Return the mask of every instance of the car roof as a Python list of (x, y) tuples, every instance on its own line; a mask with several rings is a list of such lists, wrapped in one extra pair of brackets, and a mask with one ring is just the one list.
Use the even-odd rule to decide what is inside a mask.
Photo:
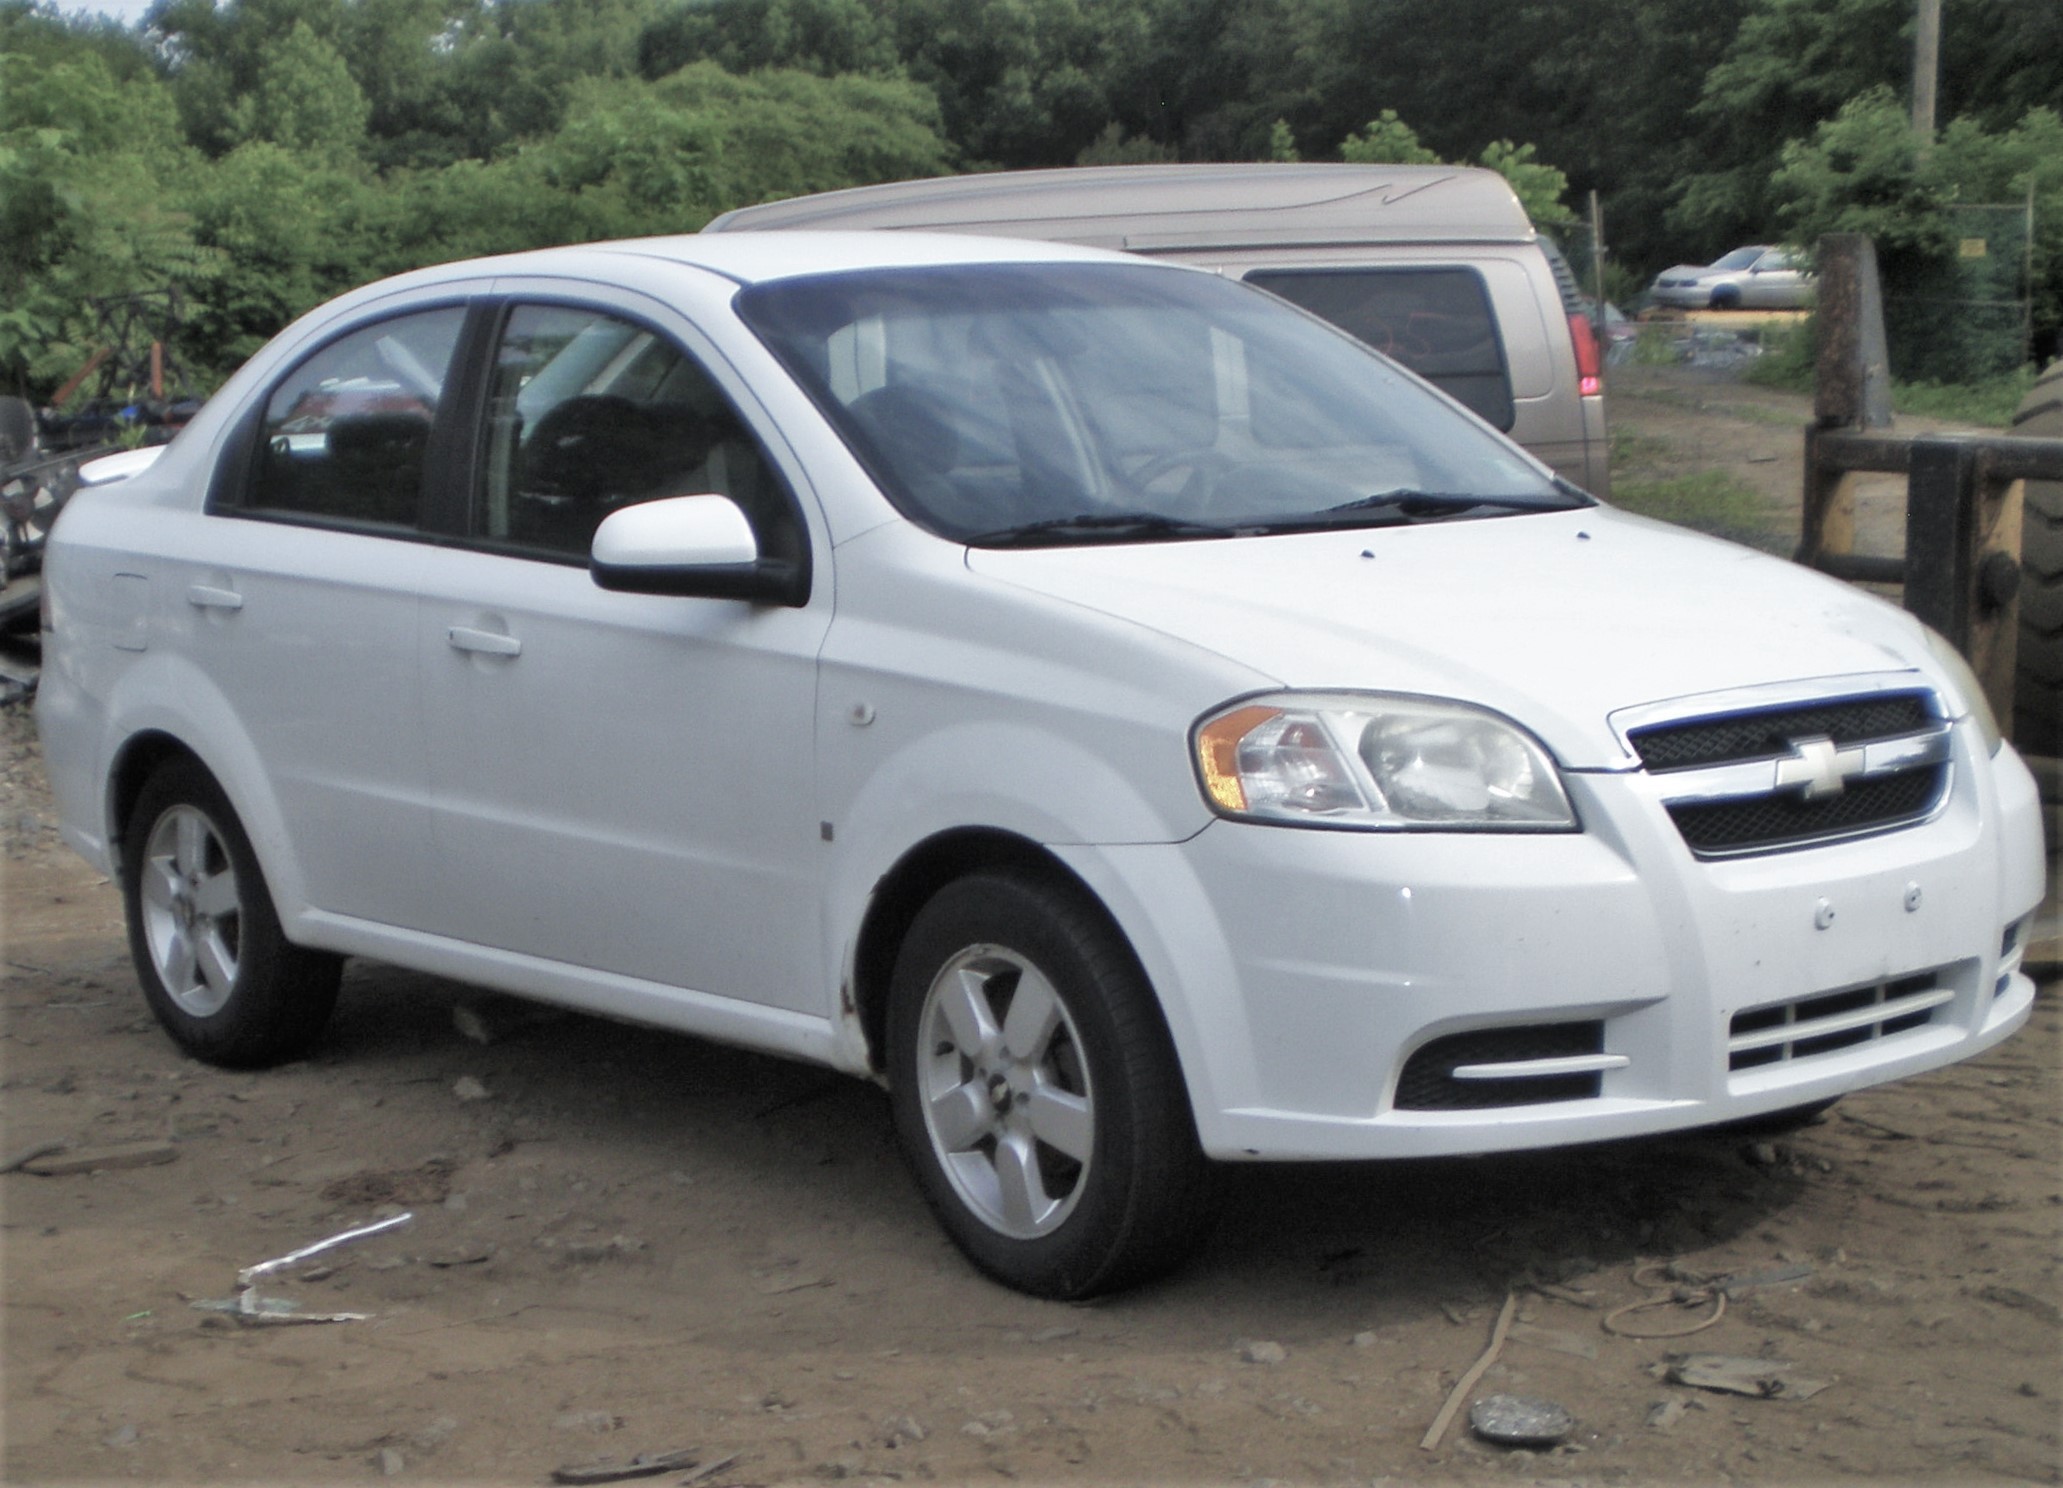
[(1070, 245), (934, 233), (884, 233), (850, 230), (829, 232), (738, 233), (715, 236), (688, 234), (572, 245), (446, 264), (403, 277), (411, 287), (492, 275), (590, 278), (605, 281), (621, 273), (627, 258), (706, 270), (745, 285), (829, 272), (896, 267), (1014, 262), (1108, 261), (1137, 263), (1112, 253)]
[(1069, 168), (945, 177), (861, 187), (737, 209), (710, 222), (704, 233), (833, 226), (987, 232), (1150, 253), (1194, 248), (1434, 241), (1533, 242), (1537, 235), (1506, 179), (1492, 171), (1470, 167), (1376, 164), (1247, 163)]

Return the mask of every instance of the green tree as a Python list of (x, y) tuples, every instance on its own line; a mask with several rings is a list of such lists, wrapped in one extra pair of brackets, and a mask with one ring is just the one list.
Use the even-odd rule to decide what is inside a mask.
[(382, 272), (366, 224), (377, 219), (377, 188), (355, 164), (313, 159), (266, 140), (244, 144), (202, 172), (184, 203), (193, 216), (197, 239), (219, 257), (221, 270), (204, 295), (196, 298), (191, 334), (216, 370), (232, 369), (296, 316)]
[(639, 40), (639, 69), (649, 78), (663, 77), (695, 61), (714, 61), (730, 72), (743, 74), (770, 68), (800, 70), (827, 77), (853, 73), (894, 74), (903, 70), (893, 28), (883, 8), (854, 0), (720, 0), (716, 3), (682, 3), (663, 11), (644, 28)]
[[(1807, 140), (1852, 101), (1877, 92), (1895, 102), (1909, 98), (1913, 50), (1914, 0), (1753, 0), (1732, 42), (1704, 78), (1700, 101), (1688, 121), (1702, 157), (1684, 179), (1672, 220), (1709, 249), (1766, 235), (1780, 199), (1772, 182), (1787, 143)], [(1994, 132), (2009, 129), (2032, 107), (2063, 101), (2063, 8), (2053, 0), (1959, 0), (1944, 6), (1938, 116), (1973, 119)]]
[(338, 48), (318, 35), (305, 21), (297, 21), (277, 48), (261, 63), (252, 87), (232, 104), (227, 120), (231, 136), (244, 141), (267, 141), (293, 151), (333, 158), (355, 158), (365, 144), (370, 105), (350, 73)]
[(1401, 119), (1394, 109), (1384, 109), (1380, 115), (1342, 141), (1340, 148), (1343, 160), (1353, 163), (1440, 164), (1438, 155), (1421, 144), (1415, 130)]
[(949, 168), (949, 150), (938, 130), (937, 104), (927, 90), (904, 79), (846, 75), (828, 79), (777, 68), (739, 78), (711, 62), (699, 62), (657, 82), (584, 82), (573, 89), (565, 125), (521, 154), (510, 174), (560, 191), (574, 213), (540, 223), (561, 237), (692, 231), (728, 207), (846, 186), (937, 174)]
[[(2063, 321), (2063, 118), (2054, 109), (2032, 109), (2009, 129), (1991, 130), (1972, 117), (1952, 120), (1931, 150), (1919, 151), (1904, 104), (1887, 88), (1875, 88), (1852, 100), (1805, 139), (1787, 143), (1770, 185), (1778, 217), (1793, 240), (1809, 244), (1827, 232), (1863, 232), (1875, 242), (1886, 286), (1894, 363), (1901, 374), (1951, 378), (1999, 354), (1974, 344), (1979, 333), (2017, 348), (2018, 314), (1987, 331), (1980, 299), (2015, 298), (2021, 292), (2018, 254), (2003, 263), (1959, 263), (1958, 245), (1971, 234), (1959, 208), (1996, 203), (2016, 222), (2031, 190), (2034, 196), (2033, 309), (2036, 328), (2051, 335)], [(1987, 293), (1972, 294), (1967, 281), (1981, 270)]]
[[(1538, 160), (1535, 145), (1495, 139), (1483, 148), (1477, 163), (1506, 177), (1531, 221), (1538, 227), (1552, 231), (1565, 230), (1577, 221), (1564, 202), (1569, 180), (1561, 170)], [(1345, 161), (1362, 163), (1441, 164), (1439, 156), (1422, 144), (1414, 128), (1401, 119), (1394, 110), (1385, 109), (1379, 116), (1340, 142), (1340, 153)]]
[(214, 263), (198, 244), (177, 195), (199, 163), (180, 141), (176, 112), (165, 90), (146, 74), (120, 80), (99, 49), (87, 43), (62, 58), (62, 49), (0, 53), (0, 282), (9, 286), (0, 304), (0, 380), (44, 394), (71, 373), (93, 349), (92, 300), (145, 288), (202, 286), (212, 280)]

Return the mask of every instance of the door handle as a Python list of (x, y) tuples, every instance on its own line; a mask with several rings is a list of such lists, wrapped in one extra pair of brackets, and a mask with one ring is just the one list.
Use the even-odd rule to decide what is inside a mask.
[(190, 586), (187, 592), (188, 602), (197, 608), (235, 611), (240, 610), (243, 604), (242, 596), (232, 589), (196, 583)]
[(508, 634), (452, 625), (448, 630), (448, 639), (451, 646), (460, 651), (512, 658), (521, 655), (521, 643), (519, 638)]

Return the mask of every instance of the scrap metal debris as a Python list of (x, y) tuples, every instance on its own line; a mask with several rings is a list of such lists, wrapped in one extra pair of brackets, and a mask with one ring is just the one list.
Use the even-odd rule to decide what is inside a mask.
[(246, 1324), (319, 1324), (370, 1320), (371, 1314), (354, 1312), (319, 1314), (301, 1312), (299, 1303), (289, 1298), (263, 1296), (257, 1290), (258, 1282), (264, 1277), (286, 1269), (327, 1250), (404, 1226), (413, 1220), (412, 1212), (404, 1213), (335, 1234), (283, 1256), (240, 1269), (238, 1273), (239, 1290), (233, 1298), (192, 1300), (189, 1305), (196, 1310), (225, 1313)]
[(1553, 1402), (1496, 1393), (1476, 1401), (1470, 1408), (1470, 1427), (1479, 1438), (1500, 1445), (1518, 1448), (1543, 1448), (1558, 1445), (1575, 1430), (1575, 1420), (1567, 1409)]
[[(1633, 1339), (1655, 1339), (1687, 1336), (1715, 1325), (1725, 1314), (1729, 1293), (1710, 1279), (1674, 1262), (1637, 1264), (1631, 1276), (1635, 1285), (1649, 1289), (1648, 1296), (1608, 1312), (1599, 1324), (1606, 1333)], [(1685, 1324), (1665, 1327), (1645, 1327), (1620, 1322), (1641, 1313), (1672, 1307), (1692, 1309), (1709, 1305), (1712, 1311)]]
[(247, 1289), (252, 1288), (260, 1277), (283, 1270), (330, 1249), (404, 1226), (413, 1220), (413, 1212), (404, 1212), (385, 1219), (344, 1231), (303, 1247), (286, 1255), (242, 1269), (238, 1274), (239, 1285)]
[(1509, 1335), (1512, 1341), (1522, 1342), (1581, 1358), (1595, 1360), (1598, 1356), (1598, 1347), (1593, 1339), (1569, 1331), (1545, 1327), (1521, 1321), (1514, 1324)]
[(1683, 1385), (1758, 1398), (1801, 1400), (1808, 1399), (1829, 1387), (1834, 1381), (1800, 1374), (1789, 1360), (1706, 1354), (1668, 1355), (1666, 1378)]
[[(560, 1484), (586, 1485), (616, 1482), (657, 1475), (678, 1470), (696, 1468), (700, 1460), (699, 1449), (678, 1449), (659, 1453), (641, 1453), (626, 1462), (606, 1461), (594, 1464), (561, 1466), (552, 1472), (552, 1482)], [(702, 1476), (709, 1476), (736, 1458), (731, 1457), (704, 1470)]]
[(48, 1177), (73, 1175), (97, 1171), (115, 1171), (171, 1163), (178, 1153), (169, 1142), (147, 1141), (99, 1148), (67, 1150), (62, 1144), (45, 1144), (41, 1150), (11, 1161), (10, 1170), (16, 1166), (32, 1174)]
[(60, 1141), (45, 1141), (30, 1145), (0, 1163), (0, 1173), (10, 1173), (26, 1167), (29, 1163), (52, 1154), (63, 1152), (66, 1144)]
[(1738, 1273), (1727, 1276), (1718, 1282), (1719, 1289), (1729, 1298), (1737, 1298), (1749, 1291), (1770, 1286), (1790, 1285), (1810, 1279), (1815, 1274), (1812, 1267), (1800, 1264), (1791, 1264), (1760, 1272)]
[(1429, 1451), (1435, 1450), (1462, 1403), (1498, 1357), (1516, 1314), (1519, 1293), (1510, 1289), (1495, 1323), (1486, 1349), (1458, 1382), (1420, 1443), (1421, 1449)]

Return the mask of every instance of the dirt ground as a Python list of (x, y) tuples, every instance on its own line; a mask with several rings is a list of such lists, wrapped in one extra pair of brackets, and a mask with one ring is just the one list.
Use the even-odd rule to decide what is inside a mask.
[[(770, 1059), (567, 1014), (531, 1021), (452, 983), (354, 961), (331, 1034), (316, 1057), (264, 1074), (223, 1073), (182, 1058), (147, 1016), (127, 961), (115, 892), (57, 844), (25, 709), (0, 708), (0, 846), (4, 846), (4, 983), (0, 983), (0, 1161), (51, 1142), (165, 1160), (95, 1173), (0, 1176), (5, 1481), (545, 1483), (559, 1467), (688, 1448), (713, 1485), (860, 1482), (1219, 1483), (1521, 1482), (1582, 1484), (2062, 1481), (2063, 984), (2048, 982), (2028, 1030), (1982, 1060), (1850, 1099), (1790, 1138), (1712, 1135), (1517, 1158), (1224, 1171), (1224, 1216), (1195, 1262), (1168, 1282), (1085, 1307), (1032, 1302), (971, 1274), (933, 1224), (895, 1155), (884, 1097), (871, 1086)], [(1766, 395), (1679, 384), (1621, 401), (1622, 425), (1796, 486), (1797, 423), (1685, 407)], [(1498, 1391), (1559, 1402), (1578, 1423), (1562, 1448), (1518, 1453), (1472, 1440), (1464, 1416), (1430, 1452), (1418, 1443), (1489, 1338), (1508, 1294), (1517, 1322), (1470, 1399)], [(360, 1321), (251, 1325), (194, 1305), (233, 1296), (238, 1271), (349, 1227), (407, 1211), (410, 1224), (285, 1269), (262, 1292)], [(1806, 1398), (1752, 1398), (1667, 1382), (1672, 1353), (1752, 1356)], [(1624, 1338), (1602, 1326), (1614, 1310), (1682, 1285), (1689, 1302), (1619, 1317), (1634, 1332), (1690, 1327), (1713, 1313), (1720, 1278), (1733, 1289), (1716, 1323), (1685, 1338)]]
[[(1812, 410), (1809, 396), (1740, 382), (1730, 373), (1677, 365), (1628, 365), (1611, 369), (1609, 416), (1616, 443), (1614, 479), (1657, 480), (1709, 471), (1725, 471), (1758, 493), (1766, 504), (1745, 530), (1725, 534), (1788, 556), (1797, 545), (1803, 469), (1803, 430)], [(1898, 555), (1904, 551), (1905, 481), (1900, 475), (1864, 475), (1857, 477), (1857, 552), (1880, 556)], [(1899, 414), (1887, 434), (1998, 433), (1939, 419)]]

